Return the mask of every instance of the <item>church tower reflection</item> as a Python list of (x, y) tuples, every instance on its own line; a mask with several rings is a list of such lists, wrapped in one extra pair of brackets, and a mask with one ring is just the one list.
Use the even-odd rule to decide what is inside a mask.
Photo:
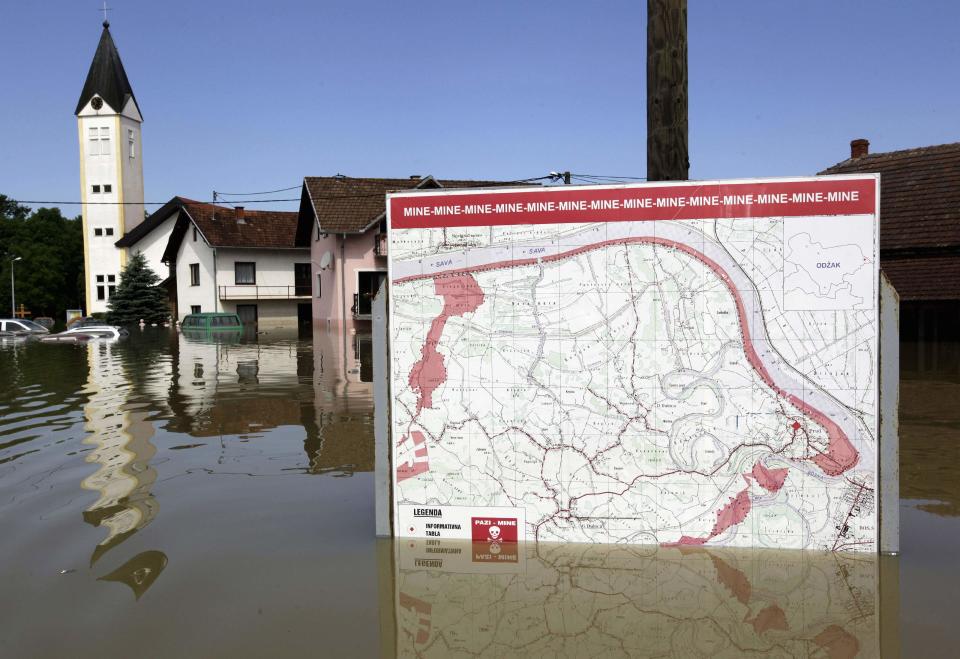
[(149, 524), (159, 513), (159, 505), (151, 491), (158, 474), (149, 462), (156, 455), (156, 448), (151, 442), (155, 431), (146, 409), (138, 410), (129, 404), (131, 383), (113, 344), (97, 342), (87, 346), (89, 373), (86, 389), (87, 401), (84, 408), (86, 436), (82, 442), (94, 448), (85, 459), (98, 467), (80, 483), (82, 488), (98, 493), (98, 497), (83, 514), (84, 520), (91, 525), (106, 529), (107, 535), (95, 548), (90, 560), (92, 566), (106, 553)]

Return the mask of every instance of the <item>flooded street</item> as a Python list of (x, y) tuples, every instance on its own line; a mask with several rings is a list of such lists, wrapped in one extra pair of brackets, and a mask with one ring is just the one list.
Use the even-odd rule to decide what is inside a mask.
[(0, 657), (478, 656), (880, 656), (954, 656), (960, 640), (956, 619), (960, 604), (960, 370), (905, 367), (901, 393), (901, 557), (879, 559), (873, 556), (737, 550), (526, 546), (478, 568), (476, 547), (430, 541), (381, 542), (374, 538), (373, 411), (369, 338), (321, 334), (307, 339), (269, 335), (226, 342), (196, 341), (166, 330), (149, 329), (117, 343), (78, 346), (25, 343), (0, 346)]

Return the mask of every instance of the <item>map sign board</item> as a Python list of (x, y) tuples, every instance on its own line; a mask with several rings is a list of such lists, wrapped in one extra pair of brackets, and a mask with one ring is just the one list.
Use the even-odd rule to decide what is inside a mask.
[(393, 526), (395, 535), (495, 543), (519, 540), (675, 545), (744, 546), (873, 551), (877, 550), (879, 179), (873, 175), (817, 178), (407, 192), (388, 196), (390, 417), (393, 476)]

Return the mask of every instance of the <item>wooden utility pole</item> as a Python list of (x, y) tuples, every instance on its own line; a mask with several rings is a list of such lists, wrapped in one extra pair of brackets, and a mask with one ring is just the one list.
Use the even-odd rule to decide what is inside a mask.
[(647, 55), (647, 179), (651, 181), (666, 180), (687, 180), (689, 175), (688, 141), (687, 48), (687, 0), (648, 0)]

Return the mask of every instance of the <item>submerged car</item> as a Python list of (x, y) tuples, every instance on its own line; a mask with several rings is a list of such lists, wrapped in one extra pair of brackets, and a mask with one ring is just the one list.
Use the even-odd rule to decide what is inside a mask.
[(224, 331), (233, 332), (242, 332), (243, 326), (238, 315), (234, 313), (216, 312), (203, 312), (185, 316), (180, 325), (182, 331), (199, 332), (220, 332)]
[(125, 328), (107, 325), (86, 325), (84, 326), (76, 326), (61, 333), (43, 337), (40, 341), (52, 343), (83, 343), (92, 340), (102, 339), (109, 340), (116, 340), (127, 336), (130, 334)]
[(0, 319), (0, 332), (8, 333), (14, 335), (45, 335), (49, 333), (48, 329), (33, 321), (24, 319)]

